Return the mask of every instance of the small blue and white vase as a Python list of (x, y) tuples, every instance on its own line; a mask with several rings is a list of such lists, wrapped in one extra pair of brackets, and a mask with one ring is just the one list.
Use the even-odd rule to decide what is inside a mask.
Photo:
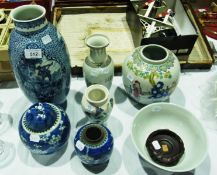
[(15, 28), (12, 32), (10, 36), (9, 49), (10, 60), (12, 64), (13, 70), (18, 84), (30, 101), (34, 102), (48, 102), (56, 104), (61, 104), (65, 102), (67, 94), (68, 94), (70, 85), (70, 63), (68, 53), (63, 39), (60, 34), (52, 24), (48, 22), (45, 16), (46, 11), (44, 7), (37, 5), (24, 5), (11, 10), (11, 17), (15, 24)]
[(41, 154), (39, 155), (51, 154), (61, 149), (67, 142), (69, 137), (70, 131), (70, 122), (66, 113), (61, 109), (53, 104), (49, 103), (36, 103), (26, 110), (21, 119), (19, 123), (19, 135), (21, 140), (28, 149), (34, 154)]
[(113, 137), (109, 129), (103, 125), (101, 124), (92, 123), (85, 125), (78, 130), (74, 139), (74, 145), (77, 156), (78, 156), (83, 164), (90, 166), (98, 165), (107, 163), (109, 161), (111, 154), (113, 150)]
[(86, 89), (82, 98), (81, 104), (82, 108), (82, 109), (88, 118), (90, 122), (99, 123), (103, 123), (107, 121), (111, 112), (113, 108), (113, 98), (110, 97), (110, 94), (108, 88), (103, 85), (98, 84), (94, 84), (86, 88)]

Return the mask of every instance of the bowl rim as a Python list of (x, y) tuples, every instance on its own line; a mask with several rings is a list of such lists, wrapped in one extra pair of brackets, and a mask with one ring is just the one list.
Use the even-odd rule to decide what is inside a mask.
[[(196, 168), (197, 167), (204, 161), (208, 154), (208, 146), (209, 148), (208, 141), (208, 137), (205, 128), (202, 123), (192, 112), (185, 108), (176, 104), (164, 102), (158, 102), (150, 104), (146, 106), (145, 106), (138, 111), (134, 116), (133, 122), (131, 124), (131, 139), (136, 149), (139, 154), (144, 160), (158, 168), (171, 172), (185, 172), (190, 171)], [(190, 168), (178, 169), (179, 170), (173, 169), (174, 166), (169, 167), (158, 164), (151, 160), (145, 158), (145, 157), (142, 153), (137, 145), (135, 140), (133, 136), (133, 131), (134, 125), (138, 115), (149, 108), (153, 107), (154, 106), (166, 106), (175, 108), (183, 111), (189, 113), (197, 123), (202, 130), (201, 132), (203, 132), (205, 143), (205, 147), (202, 157), (201, 155), (201, 160), (196, 163), (193, 164)]]

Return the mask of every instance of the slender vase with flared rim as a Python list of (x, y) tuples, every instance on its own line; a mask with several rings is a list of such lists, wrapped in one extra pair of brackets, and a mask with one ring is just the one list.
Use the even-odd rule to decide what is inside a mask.
[(95, 34), (86, 38), (85, 42), (86, 44), (90, 49), (90, 53), (89, 57), (92, 62), (97, 64), (100, 65), (104, 63), (108, 57), (106, 52), (106, 48), (109, 44), (109, 39), (104, 35), (99, 34)]
[(65, 44), (63, 39), (56, 29), (52, 24), (48, 22), (45, 16), (46, 11), (44, 7), (37, 5), (23, 5), (12, 10), (11, 15), (13, 21), (15, 25), (15, 29), (11, 32), (9, 46), (9, 54), (16, 80), (19, 86), (23, 91), (30, 101), (35, 102), (51, 102), (56, 104), (60, 104), (64, 102), (69, 91), (70, 79), (70, 65), (69, 58)]
[(90, 48), (90, 54), (86, 58), (83, 65), (83, 72), (87, 86), (89, 86), (93, 84), (101, 84), (105, 86), (109, 89), (111, 87), (114, 74), (114, 67), (113, 62), (111, 58), (106, 52), (106, 48), (109, 44), (109, 40), (105, 35), (99, 34), (94, 34), (90, 36), (85, 40), (86, 45)]

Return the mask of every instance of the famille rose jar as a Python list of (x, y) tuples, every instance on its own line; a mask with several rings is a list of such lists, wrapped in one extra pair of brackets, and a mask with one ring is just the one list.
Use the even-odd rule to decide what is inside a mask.
[(113, 150), (113, 137), (109, 129), (103, 125), (101, 124), (91, 123), (83, 126), (78, 130), (74, 139), (74, 145), (77, 156), (78, 156), (83, 164), (91, 166), (108, 163), (107, 162), (109, 161), (111, 154)]
[(15, 29), (11, 32), (9, 46), (9, 54), (16, 80), (19, 86), (30, 101), (34, 102), (48, 102), (56, 104), (61, 104), (65, 102), (67, 95), (69, 91), (70, 79), (70, 65), (68, 53), (63, 39), (60, 34), (52, 24), (48, 22), (45, 16), (46, 11), (44, 7), (37, 5), (24, 5), (11, 10), (11, 17), (15, 25)]
[(175, 54), (166, 48), (159, 45), (151, 44), (149, 45), (141, 46), (136, 48), (132, 54), (128, 57), (125, 60), (122, 67), (122, 73), (123, 83), (127, 93), (136, 101), (142, 104), (149, 104), (155, 102), (159, 102), (168, 100), (170, 95), (176, 87), (178, 83), (180, 75), (180, 65), (178, 59)]
[(90, 122), (102, 123), (107, 121), (108, 118), (113, 108), (113, 98), (110, 98), (109, 90), (104, 86), (103, 85), (95, 84), (86, 88), (86, 89), (82, 98), (82, 100), (81, 105), (84, 112), (88, 118)]
[(36, 103), (24, 112), (21, 119), (19, 123), (19, 133), (21, 140), (28, 149), (34, 154), (41, 154), (41, 155), (54, 153), (59, 150), (67, 143), (70, 132), (70, 122), (66, 113), (61, 109), (53, 104), (49, 103)]
[(109, 39), (105, 35), (99, 34), (95, 34), (88, 36), (85, 41), (86, 45), (90, 48), (90, 53), (86, 58), (83, 65), (83, 73), (87, 87), (88, 86), (95, 84), (100, 84), (106, 86), (109, 90), (111, 86), (114, 74), (114, 66), (112, 58), (106, 53), (106, 48), (109, 44)]

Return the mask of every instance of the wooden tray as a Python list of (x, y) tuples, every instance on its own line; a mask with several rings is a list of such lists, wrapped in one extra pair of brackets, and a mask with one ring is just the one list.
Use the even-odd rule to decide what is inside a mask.
[(122, 5), (126, 5), (128, 2), (128, 0), (72, 0), (74, 1), (68, 0), (56, 0), (55, 2), (55, 6), (58, 7), (62, 7), (79, 6), (107, 6)]
[[(127, 5), (105, 6), (75, 6), (71, 4), (72, 7), (55, 7), (53, 17), (53, 23), (58, 29), (64, 38), (69, 51), (71, 62), (72, 74), (77, 75), (82, 75), (82, 68), (83, 62), (85, 58), (89, 53), (89, 48), (85, 45), (84, 41), (87, 36), (94, 33), (99, 33), (104, 34), (108, 36), (110, 40), (110, 44), (108, 48), (107, 47), (107, 52), (113, 59), (115, 66), (116, 73), (120, 73), (123, 61), (130, 53), (134, 48), (132, 36), (127, 21), (126, 22)], [(186, 56), (179, 56), (180, 64), (183, 69), (209, 69), (212, 65), (214, 61), (214, 58), (210, 52), (208, 43), (198, 27), (197, 28), (199, 36), (192, 51), (190, 55)], [(189, 7), (185, 3), (185, 8), (194, 24), (197, 25)]]
[(110, 39), (110, 44), (107, 48), (107, 52), (112, 58), (115, 64), (115, 68), (116, 72), (120, 72), (123, 61), (130, 53), (134, 48), (132, 39), (131, 32), (127, 24), (126, 17), (126, 5), (121, 5), (119, 6), (100, 6), (66, 7), (59, 7), (54, 9), (54, 17), (53, 22), (57, 27), (60, 32), (64, 38), (69, 51), (71, 61), (72, 73), (75, 74), (82, 75), (82, 67), (84, 60), (89, 53), (89, 48), (86, 46), (84, 41), (87, 36), (96, 33), (104, 34)]
[[(183, 68), (199, 68), (203, 69), (210, 68), (215, 61), (214, 54), (210, 46), (206, 37), (203, 33), (203, 30), (199, 22), (199, 21), (194, 12), (193, 5), (195, 8), (195, 4), (194, 3), (192, 4), (185, 0), (181, 0), (184, 5), (185, 9), (189, 16), (191, 20), (194, 24), (197, 30), (198, 34), (198, 38), (195, 44), (194, 48), (191, 53), (187, 59), (187, 61), (182, 62), (182, 57), (180, 58), (180, 62)], [(198, 6), (199, 8), (199, 4), (200, 4), (199, 2)]]
[(0, 29), (1, 33), (0, 36), (0, 67), (0, 82), (3, 81), (15, 80), (14, 79), (14, 77), (12, 69), (10, 64), (8, 52), (8, 47), (9, 37), (11, 32), (14, 27), (14, 23), (13, 25), (11, 18), (9, 16), (11, 10), (9, 9), (4, 9), (4, 13), (6, 14), (5, 20), (4, 21), (0, 23)]

